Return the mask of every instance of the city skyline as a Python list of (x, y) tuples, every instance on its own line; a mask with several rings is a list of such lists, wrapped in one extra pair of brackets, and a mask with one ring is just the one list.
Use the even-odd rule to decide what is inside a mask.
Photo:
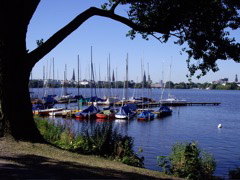
[[(41, 78), (43, 75), (43, 66), (50, 66), (50, 62), (54, 57), (55, 63), (55, 69), (56, 77), (63, 78), (65, 65), (66, 63), (68, 67), (68, 72), (72, 72), (73, 68), (77, 71), (77, 58), (79, 54), (81, 74), (82, 79), (89, 76), (89, 70), (91, 55), (91, 45), (93, 48), (93, 61), (97, 76), (101, 76), (100, 80), (104, 80), (107, 75), (107, 61), (110, 53), (111, 65), (111, 69), (117, 73), (116, 79), (121, 80), (125, 78), (125, 64), (127, 53), (129, 57), (129, 78), (135, 81), (139, 81), (141, 76), (141, 61), (144, 61), (144, 69), (147, 74), (149, 63), (149, 73), (153, 82), (158, 82), (163, 79), (166, 81), (170, 80), (176, 82), (188, 82), (186, 75), (188, 72), (186, 60), (187, 54), (180, 55), (181, 47), (174, 44), (174, 38), (170, 39), (168, 43), (162, 44), (157, 40), (152, 38), (148, 41), (144, 40), (138, 35), (134, 40), (130, 40), (126, 35), (130, 28), (118, 22), (106, 18), (98, 17), (94, 17), (88, 20), (39, 62), (34, 66), (32, 73), (33, 78)], [(37, 47), (36, 40), (43, 39), (44, 41), (74, 18), (76, 16), (91, 6), (95, 6), (100, 7), (104, 1), (95, 1), (91, 0), (82, 2), (75, 0), (68, 2), (62, 0), (58, 1), (52, 1), (42, 0), (39, 5), (29, 26), (27, 38), (27, 47), (30, 51)], [(205, 76), (200, 79), (192, 78), (193, 82), (209, 82), (226, 77), (233, 78), (238, 72), (240, 64), (232, 61), (218, 61), (218, 65), (220, 70), (216, 73), (210, 72)], [(117, 10), (120, 14), (124, 14), (127, 8), (120, 6)], [(239, 32), (234, 32), (233, 36), (236, 36), (236, 41), (240, 37)], [(72, 73), (68, 73), (68, 79), (71, 78)], [(169, 69), (171, 64), (171, 74)]]

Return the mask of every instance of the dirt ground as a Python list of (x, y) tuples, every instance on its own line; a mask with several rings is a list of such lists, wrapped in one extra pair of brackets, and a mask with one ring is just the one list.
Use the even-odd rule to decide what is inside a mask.
[(160, 172), (152, 171), (145, 169), (128, 166), (118, 162), (111, 161), (98, 157), (93, 156), (81, 155), (62, 150), (49, 145), (43, 144), (35, 144), (24, 142), (19, 142), (13, 141), (9, 139), (4, 138), (0, 138), (0, 179), (178, 179), (162, 175)]

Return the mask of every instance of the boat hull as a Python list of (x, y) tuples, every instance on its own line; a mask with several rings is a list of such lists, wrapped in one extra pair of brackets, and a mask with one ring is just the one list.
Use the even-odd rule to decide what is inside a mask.
[(102, 114), (98, 113), (97, 115), (96, 113), (96, 118), (101, 119), (109, 119), (112, 118), (110, 119), (115, 118), (115, 114)]
[(49, 113), (58, 112), (56, 111), (61, 111), (64, 109), (62, 108), (52, 108), (50, 109), (36, 110), (33, 111), (33, 114), (42, 115), (49, 115)]

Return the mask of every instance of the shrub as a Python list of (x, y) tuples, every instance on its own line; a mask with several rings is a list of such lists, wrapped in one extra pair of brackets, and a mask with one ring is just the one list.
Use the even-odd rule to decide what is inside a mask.
[(202, 153), (198, 145), (194, 142), (190, 143), (177, 143), (172, 147), (172, 151), (171, 155), (166, 157), (164, 156), (159, 156), (158, 159), (159, 164), (158, 165), (162, 167), (163, 171), (168, 174), (174, 175), (180, 177), (190, 179), (208, 179), (212, 178), (213, 173), (216, 167), (216, 163), (215, 160), (212, 155), (209, 154), (204, 151)]
[(54, 124), (54, 122), (50, 122), (46, 119), (41, 118), (37, 116), (35, 116), (35, 121), (38, 128), (41, 134), (43, 135), (44, 139), (54, 144), (58, 142), (60, 139), (60, 137), (64, 130), (64, 127), (62, 125), (58, 124)]
[(129, 165), (140, 167), (143, 167), (143, 158), (138, 158), (138, 154), (134, 153), (133, 148), (133, 141), (132, 137), (128, 136), (124, 136), (118, 132), (118, 128), (113, 126), (114, 125), (110, 122), (106, 123), (96, 124), (90, 127), (85, 126), (84, 125), (80, 134), (79, 134), (73, 144), (74, 148), (74, 152), (75, 151), (86, 154), (93, 154), (108, 158), (117, 160)]
[(60, 124), (55, 124), (54, 122), (50, 122), (46, 119), (43, 119), (36, 116), (35, 121), (41, 133), (46, 140), (62, 148), (73, 151), (79, 153), (87, 154), (96, 155), (114, 160), (117, 160), (129, 165), (140, 167), (144, 167), (143, 158), (138, 158), (138, 154), (133, 151), (133, 145), (134, 141), (132, 137), (125, 135), (123, 135), (118, 132), (118, 128), (113, 126), (113, 123), (107, 122), (109, 123), (96, 123), (89, 127), (89, 125), (83, 125), (81, 131), (77, 134), (73, 133), (70, 126), (64, 126)]

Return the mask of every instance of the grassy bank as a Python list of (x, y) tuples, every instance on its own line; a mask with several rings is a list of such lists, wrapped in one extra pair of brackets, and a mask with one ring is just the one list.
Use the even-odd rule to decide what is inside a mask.
[(22, 179), (31, 178), (43, 178), (62, 179), (81, 178), (104, 179), (108, 178), (141, 179), (178, 179), (168, 176), (162, 174), (162, 173), (141, 168), (133, 167), (114, 161), (110, 161), (99, 157), (88, 155), (82, 155), (59, 149), (49, 145), (43, 144), (35, 144), (23, 142), (17, 142), (4, 138), (0, 138), (0, 179), (9, 178), (17, 179), (24, 178)]

